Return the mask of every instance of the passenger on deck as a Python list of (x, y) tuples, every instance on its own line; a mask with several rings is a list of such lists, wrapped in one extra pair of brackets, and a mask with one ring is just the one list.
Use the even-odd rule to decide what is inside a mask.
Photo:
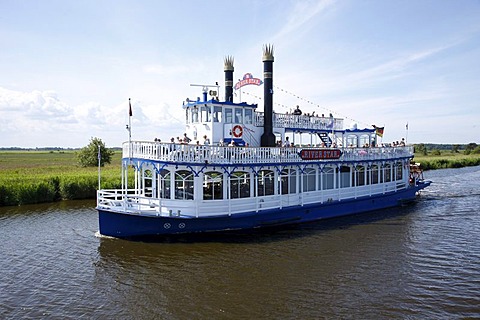
[(293, 112), (294, 115), (302, 115), (302, 111), (300, 110), (298, 105), (297, 105), (295, 110)]
[(175, 139), (173, 137), (170, 139), (170, 143), (171, 143), (169, 147), (169, 151), (172, 152), (176, 150), (175, 143)]
[(284, 147), (290, 147), (289, 137), (287, 136), (285, 139), (283, 146)]
[(188, 144), (192, 141), (191, 140), (187, 135), (187, 133), (184, 133), (184, 137), (183, 139), (186, 144)]
[(203, 139), (203, 145), (207, 146), (210, 145), (210, 142), (207, 136), (208, 135), (204, 135), (203, 137), (204, 141)]

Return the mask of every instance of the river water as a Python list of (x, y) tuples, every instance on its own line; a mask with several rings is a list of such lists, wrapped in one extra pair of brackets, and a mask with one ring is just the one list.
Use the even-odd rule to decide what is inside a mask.
[(435, 319), (480, 318), (480, 167), (469, 168), (429, 171), (424, 175), (434, 183), (425, 190), (414, 205), (372, 213), (266, 232), (192, 239), (186, 238), (157, 243), (146, 243), (104, 238), (95, 235), (98, 229), (97, 215), (92, 201), (63, 202), (44, 205), (0, 208), (0, 319), (108, 319), (321, 319), (325, 318), (360, 319)]

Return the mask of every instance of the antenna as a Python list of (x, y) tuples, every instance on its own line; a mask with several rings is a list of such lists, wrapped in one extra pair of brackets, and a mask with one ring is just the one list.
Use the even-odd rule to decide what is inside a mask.
[[(202, 87), (202, 91), (205, 93), (210, 93), (211, 96), (216, 96), (219, 91), (219, 86), (217, 82), (215, 85), (199, 84), (190, 84), (190, 86), (201, 87)], [(209, 91), (209, 88), (214, 88), (218, 89), (216, 91), (212, 90)]]

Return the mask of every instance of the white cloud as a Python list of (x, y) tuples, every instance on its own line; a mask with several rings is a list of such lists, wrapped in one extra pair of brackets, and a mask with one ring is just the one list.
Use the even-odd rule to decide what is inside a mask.
[[(17, 146), (24, 147), (47, 146), (80, 147), (87, 144), (90, 138), (94, 136), (102, 139), (110, 146), (120, 146), (128, 137), (125, 127), (128, 122), (128, 101), (112, 106), (106, 106), (96, 102), (89, 102), (73, 107), (63, 101), (52, 91), (41, 91), (23, 92), (10, 90), (0, 87), (0, 132), (2, 132), (2, 146)], [(142, 140), (148, 140), (158, 137), (165, 141), (172, 135), (177, 135), (184, 131), (181, 108), (172, 110), (168, 104), (158, 105), (149, 105), (139, 101), (132, 102), (133, 116), (131, 120), (132, 130), (132, 136)]]
[(0, 109), (7, 111), (13, 111), (22, 114), (25, 118), (34, 120), (49, 119), (56, 119), (60, 121), (65, 121), (70, 122), (74, 119), (71, 116), (71, 109), (66, 104), (59, 100), (55, 92), (53, 91), (43, 91), (21, 92), (9, 90), (4, 88), (0, 88)]

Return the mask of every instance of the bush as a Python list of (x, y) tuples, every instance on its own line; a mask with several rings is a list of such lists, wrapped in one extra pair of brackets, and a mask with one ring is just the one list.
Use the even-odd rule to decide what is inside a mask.
[(81, 149), (77, 154), (77, 159), (79, 164), (83, 167), (97, 166), (99, 159), (99, 149), (100, 151), (100, 166), (111, 163), (111, 159), (114, 153), (114, 151), (106, 148), (102, 140), (98, 138), (91, 138), (89, 145)]

